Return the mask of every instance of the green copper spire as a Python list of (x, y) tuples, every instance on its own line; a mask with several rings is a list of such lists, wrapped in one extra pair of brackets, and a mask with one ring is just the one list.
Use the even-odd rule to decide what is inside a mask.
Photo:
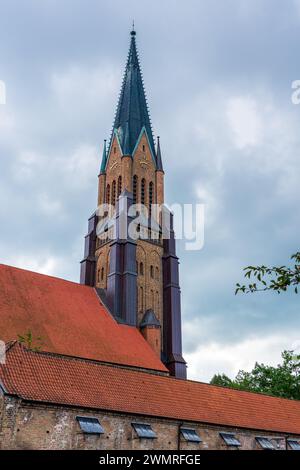
[(103, 152), (101, 165), (100, 170), (100, 174), (104, 174), (105, 173), (107, 158), (107, 157), (106, 140), (106, 138), (104, 141)]
[(113, 128), (113, 133), (117, 133), (121, 148), (124, 155), (131, 155), (139, 137), (142, 129), (145, 128), (153, 155), (155, 155), (155, 148), (147, 104), (143, 83), (136, 45), (136, 33), (133, 26), (131, 33), (130, 47), (125, 72)]

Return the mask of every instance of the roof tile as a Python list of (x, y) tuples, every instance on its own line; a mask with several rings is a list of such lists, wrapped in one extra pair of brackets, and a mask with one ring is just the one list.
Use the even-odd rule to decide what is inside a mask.
[(118, 324), (108, 311), (104, 307), (94, 289), (90, 287), (67, 281), (0, 264), (0, 339), (6, 342), (18, 339), (18, 335), (23, 335), (30, 330), (34, 338), (41, 337), (43, 342), (43, 350), (56, 353), (137, 367), (158, 370), (166, 373), (168, 371), (145, 340), (137, 328), (131, 326)]
[(29, 400), (116, 411), (134, 414), (173, 418), (183, 420), (253, 429), (300, 434), (300, 402), (226, 388), (144, 372), (134, 369), (115, 367), (86, 360), (30, 351), (16, 343), (8, 349), (6, 365), (0, 366), (0, 378), (8, 391)]

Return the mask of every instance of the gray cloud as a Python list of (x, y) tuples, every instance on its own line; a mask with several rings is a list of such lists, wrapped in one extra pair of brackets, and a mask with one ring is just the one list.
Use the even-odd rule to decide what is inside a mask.
[[(299, 329), (298, 298), (292, 295), (234, 296), (234, 284), (241, 279), (241, 268), (250, 263), (283, 263), (291, 253), (299, 248), (299, 132), (300, 108), (291, 104), (291, 81), (298, 79), (297, 46), (299, 41), (300, 5), (298, 1), (276, 1), (230, 0), (226, 2), (190, 0), (186, 3), (138, 1), (123, 2), (68, 0), (61, 2), (52, 0), (19, 2), (15, 1), (2, 3), (1, 17), (5, 18), (0, 33), (0, 79), (5, 80), (7, 88), (7, 106), (0, 106), (0, 219), (1, 223), (0, 252), (1, 261), (77, 280), (87, 218), (94, 209), (102, 142), (110, 133), (129, 42), (128, 32), (134, 17), (138, 34), (137, 39), (155, 133), (160, 133), (166, 176), (166, 194), (168, 202), (206, 202), (205, 246), (200, 252), (186, 252), (181, 242), (178, 247), (181, 265), (185, 351), (192, 361), (207, 361), (206, 370), (194, 368), (194, 376), (200, 378), (214, 373), (218, 356), (212, 361), (213, 344), (224, 351), (224, 367), (230, 372), (234, 371), (232, 350), (245, 352), (251, 338), (283, 336), (287, 343), (266, 341), (266, 348), (289, 347), (287, 338)], [(249, 358), (270, 360), (267, 349), (259, 348), (260, 358), (249, 345)]]

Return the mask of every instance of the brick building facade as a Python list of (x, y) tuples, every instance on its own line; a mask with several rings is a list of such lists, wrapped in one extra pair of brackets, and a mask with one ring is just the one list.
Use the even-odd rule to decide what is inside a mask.
[(300, 419), (300, 403), (293, 401), (228, 389), (170, 377), (161, 371), (142, 371), (138, 368), (119, 366), (50, 353), (30, 351), (17, 343), (10, 343), (7, 348), (7, 365), (1, 369), (0, 422), (0, 449), (125, 449), (129, 450), (148, 449), (183, 450), (208, 449), (227, 450), (257, 450), (267, 448), (277, 450), (291, 450), (295, 447), (300, 447), (299, 423)]
[[(263, 449), (255, 437), (262, 436), (270, 440), (272, 446), (278, 450), (291, 450), (290, 441), (299, 441), (299, 435), (256, 431), (249, 429), (230, 428), (217, 425), (208, 425), (185, 421), (184, 425), (189, 429), (194, 429), (202, 442), (188, 442), (181, 433), (182, 421), (152, 418), (147, 417), (146, 421), (157, 435), (155, 439), (139, 438), (131, 424), (140, 421), (142, 417), (128, 414), (102, 412), (80, 408), (65, 407), (33, 403), (25, 403), (15, 398), (8, 398), (4, 399), (0, 397), (1, 418), (0, 449), (16, 449), (30, 450), (34, 449), (47, 450), (164, 450), (232, 450), (236, 449), (249, 450), (259, 450)], [(83, 415), (98, 419), (104, 430), (104, 434), (89, 434), (82, 431), (76, 417)], [(240, 447), (228, 446), (222, 437), (221, 433), (232, 433), (240, 443)], [(145, 422), (145, 416), (141, 420)]]

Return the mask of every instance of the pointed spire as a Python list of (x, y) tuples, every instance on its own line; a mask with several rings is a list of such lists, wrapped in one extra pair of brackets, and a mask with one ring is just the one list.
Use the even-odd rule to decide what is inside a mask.
[(100, 170), (100, 174), (105, 174), (106, 165), (107, 159), (107, 155), (106, 142), (106, 138), (104, 141), (103, 152), (101, 165)]
[(117, 133), (122, 150), (124, 155), (131, 155), (137, 142), (138, 138), (143, 127), (145, 127), (153, 154), (155, 156), (155, 149), (149, 114), (138, 56), (136, 44), (136, 32), (133, 24), (130, 34), (131, 38), (129, 52), (123, 81), (113, 128)]
[(163, 167), (161, 153), (160, 142), (160, 138), (161, 137), (157, 136), (157, 149), (156, 154), (157, 170), (163, 171)]

